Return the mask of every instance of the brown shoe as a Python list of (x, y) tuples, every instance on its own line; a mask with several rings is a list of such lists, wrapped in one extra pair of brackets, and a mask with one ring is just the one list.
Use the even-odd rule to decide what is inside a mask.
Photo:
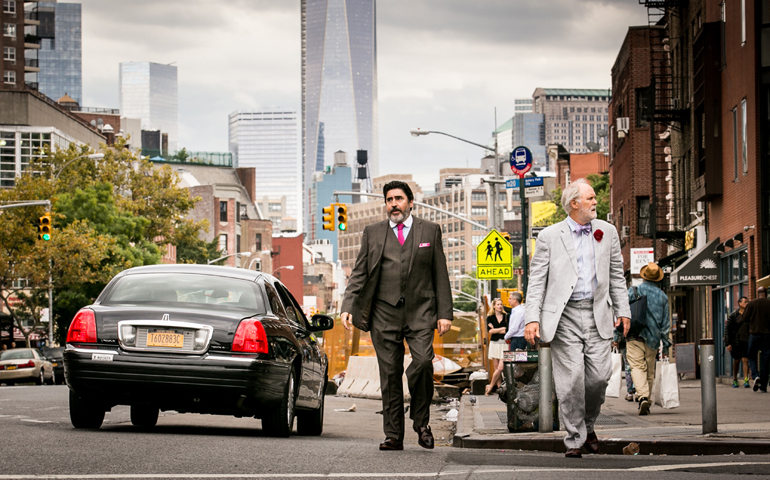
[(570, 458), (582, 458), (581, 450), (577, 448), (573, 448), (568, 450), (565, 454), (565, 457)]
[(391, 437), (387, 437), (384, 442), (379, 445), (379, 450), (403, 450), (403, 442), (399, 441), (395, 438)]
[(428, 449), (434, 449), (434, 438), (432, 434), (431, 430), (429, 426), (420, 427), (414, 426), (414, 430), (418, 433), (418, 444), (422, 447)]
[(594, 454), (599, 454), (600, 450), (599, 442), (595, 432), (590, 432), (587, 436), (584, 446), (588, 451), (589, 453)]

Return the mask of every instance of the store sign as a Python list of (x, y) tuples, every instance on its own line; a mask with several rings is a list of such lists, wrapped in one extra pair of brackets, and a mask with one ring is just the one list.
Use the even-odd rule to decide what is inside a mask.
[(691, 229), (685, 233), (685, 242), (684, 251), (688, 251), (695, 247), (697, 239), (696, 233), (696, 229)]
[(708, 244), (692, 256), (673, 272), (670, 277), (670, 284), (673, 286), (712, 286), (721, 284), (721, 274), (718, 263), (720, 259), (720, 255), (714, 255), (715, 248), (720, 243), (718, 238)]
[(645, 266), (649, 263), (654, 261), (654, 248), (631, 248), (631, 265), (630, 269), (632, 274), (640, 275), (641, 268)]

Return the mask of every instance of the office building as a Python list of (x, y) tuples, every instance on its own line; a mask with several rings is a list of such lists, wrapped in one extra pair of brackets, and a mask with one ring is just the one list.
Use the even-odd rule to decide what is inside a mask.
[(514, 102), (515, 109), (514, 112), (515, 114), (524, 113), (533, 113), (533, 98), (524, 98), (522, 99), (515, 99)]
[(277, 234), (281, 231), (281, 223), (283, 219), (289, 217), (296, 220), (297, 225), (302, 225), (301, 165), (299, 156), (297, 112), (288, 109), (274, 108), (251, 110), (237, 110), (229, 115), (229, 148), (237, 167), (254, 168), (259, 182), (259, 198), (254, 199), (263, 205), (263, 210), (272, 221)]
[(2, 10), (0, 10), (0, 24), (2, 28), (2, 35), (0, 35), (0, 48), (3, 52), (2, 71), (2, 82), (0, 82), (0, 90), (22, 90), (38, 88), (38, 51), (40, 47), (40, 39), (37, 31), (40, 23), (37, 17), (37, 2), (18, 0), (3, 0)]
[(512, 119), (512, 141), (514, 148), (521, 146), (525, 146), (532, 152), (533, 160), (533, 165), (532, 170), (539, 171), (553, 171), (554, 167), (549, 164), (546, 152), (545, 129), (545, 120), (543, 114), (535, 113), (517, 113)]
[(377, 108), (377, 80), (375, 0), (301, 0), (302, 34), (302, 133), (303, 197), (307, 198), (314, 173), (334, 164), (334, 152), (345, 151), (353, 158), (357, 150), (368, 150), (369, 178), (377, 176), (379, 170)]
[(544, 115), (544, 129), (545, 145), (559, 144), (572, 153), (582, 153), (599, 150), (606, 150), (608, 145), (608, 105), (611, 98), (610, 89), (559, 89), (537, 88), (533, 94), (533, 112)]
[(178, 100), (177, 67), (172, 65), (166, 65), (149, 62), (125, 62), (120, 64), (120, 76), (119, 74), (121, 112), (123, 116), (140, 119), (142, 130), (150, 131), (157, 130), (168, 136), (168, 152), (176, 152), (178, 145)]
[(40, 48), (38, 52), (38, 62), (40, 70), (37, 75), (40, 92), (55, 100), (67, 95), (81, 105), (83, 101), (82, 86), (82, 69), (81, 4), (75, 3), (57, 3), (39, 2), (37, 8), (37, 18), (40, 23), (37, 29), (40, 42)]

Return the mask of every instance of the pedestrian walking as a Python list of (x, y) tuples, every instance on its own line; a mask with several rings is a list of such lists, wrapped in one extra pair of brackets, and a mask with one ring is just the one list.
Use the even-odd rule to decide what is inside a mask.
[(564, 440), (567, 457), (580, 458), (582, 445), (591, 453), (599, 453), (600, 445), (593, 428), (605, 398), (605, 391), (611, 375), (611, 346), (614, 328), (623, 323), (624, 337), (630, 325), (630, 309), (626, 292), (619, 236), (614, 226), (596, 218), (596, 196), (592, 187), (583, 179), (578, 179), (565, 188), (560, 202), (568, 216), (564, 221), (546, 228), (539, 234), (531, 263), (525, 317), (525, 339), (533, 345), (536, 337), (551, 344), (554, 382), (560, 410), (567, 436)]
[[(507, 345), (504, 337), (508, 327), (508, 320), (504, 311), (504, 306), (501, 298), (495, 298), (492, 303), (493, 309), (492, 314), (487, 317), (486, 321), (489, 337), (488, 359), (492, 360), (493, 365), (492, 372), (496, 371), (502, 362), (503, 356)], [(500, 381), (494, 384), (488, 384), (495, 387), (500, 387)]]
[(627, 388), (627, 394), (625, 397), (626, 401), (633, 402), (636, 398), (636, 392), (631, 373), (631, 369), (627, 359), (626, 340), (623, 336), (622, 332), (616, 329), (613, 335), (613, 348), (617, 348), (622, 356), (622, 361), (625, 380)]
[[(749, 334), (748, 354), (749, 364), (753, 381), (753, 391), (767, 393), (768, 377), (770, 366), (770, 301), (767, 297), (765, 288), (760, 286), (757, 290), (757, 298), (749, 302), (744, 313), (744, 322), (749, 322)], [(759, 365), (757, 361), (759, 356)]]
[(403, 450), (404, 426), (404, 396), (402, 380), (405, 348), (404, 341), (409, 345), (412, 360), (406, 372), (411, 400), (409, 412), (420, 446), (430, 449), (434, 448), (434, 439), (429, 425), (430, 405), (433, 395), (433, 347), (434, 329), (441, 335), (449, 331), (453, 317), (453, 307), (446, 260), (442, 245), (442, 234), (440, 226), (432, 222), (412, 216), (414, 196), (408, 183), (393, 180), (384, 186), (383, 191), (388, 219), (365, 227), (361, 241), (361, 246), (343, 299), (341, 319), (344, 327), (350, 330), (351, 324), (364, 331), (370, 331), (379, 366), (383, 409), (383, 427), (386, 438), (379, 446), (380, 450)]
[(749, 301), (747, 297), (742, 296), (739, 300), (737, 309), (728, 316), (725, 324), (724, 343), (726, 350), (730, 353), (733, 360), (732, 364), (733, 376), (732, 388), (739, 388), (738, 374), (741, 363), (743, 363), (744, 380), (742, 385), (746, 388), (749, 388), (749, 375), (748, 342), (750, 334), (748, 322), (744, 321), (744, 313)]
[(630, 366), (632, 377), (639, 403), (638, 415), (649, 415), (651, 405), (650, 396), (655, 375), (656, 356), (662, 341), (663, 349), (663, 355), (667, 356), (671, 343), (669, 339), (670, 325), (668, 309), (668, 296), (659, 288), (659, 282), (663, 280), (664, 274), (661, 268), (653, 261), (641, 268), (640, 273), (643, 281), (639, 286), (628, 288), (628, 298), (629, 302), (638, 296), (647, 296), (647, 307), (644, 327), (638, 334), (626, 336), (626, 357)]

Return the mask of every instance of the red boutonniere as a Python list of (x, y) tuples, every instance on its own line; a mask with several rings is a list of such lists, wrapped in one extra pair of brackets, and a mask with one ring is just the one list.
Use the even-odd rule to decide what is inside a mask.
[(593, 235), (597, 242), (601, 242), (602, 239), (604, 234), (602, 230), (598, 229), (596, 230), (595, 230)]

